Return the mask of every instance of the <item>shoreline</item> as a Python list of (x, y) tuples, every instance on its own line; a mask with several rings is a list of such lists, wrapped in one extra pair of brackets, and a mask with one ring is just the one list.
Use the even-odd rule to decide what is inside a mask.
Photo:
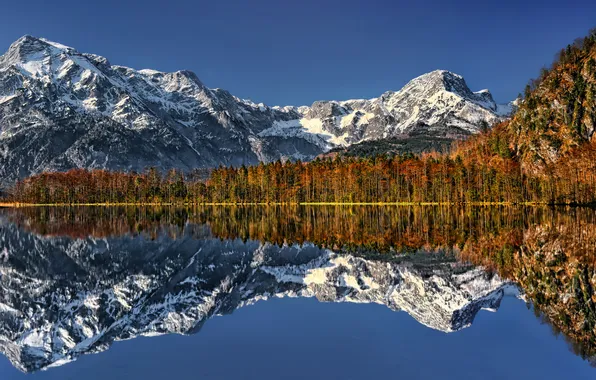
[(488, 207), (501, 206), (562, 206), (585, 207), (594, 207), (590, 204), (553, 204), (537, 202), (522, 202), (518, 203), (504, 202), (293, 202), (245, 203), (217, 202), (195, 203), (146, 202), (132, 203), (128, 202), (120, 203), (31, 203), (9, 202), (0, 202), (0, 208), (50, 207), (173, 207), (223, 206), (234, 206), (238, 207), (253, 206), (477, 206), (484, 206)]

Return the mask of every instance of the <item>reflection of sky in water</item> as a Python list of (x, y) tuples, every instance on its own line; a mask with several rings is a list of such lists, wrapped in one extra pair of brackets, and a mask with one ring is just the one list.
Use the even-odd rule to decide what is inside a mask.
[(539, 322), (519, 299), (507, 297), (497, 313), (480, 312), (471, 328), (449, 334), (426, 328), (404, 313), (397, 313), (378, 305), (320, 303), (313, 299), (275, 299), (237, 310), (233, 315), (215, 318), (209, 321), (199, 334), (191, 336), (170, 335), (150, 338), (139, 338), (114, 344), (109, 350), (97, 355), (86, 355), (69, 364), (32, 375), (23, 375), (4, 358), (0, 358), (0, 371), (3, 380), (24, 379), (139, 379), (233, 379), (327, 378), (331, 379), (382, 378), (417, 378), (500, 379), (507, 378), (544, 379), (594, 379), (595, 370), (579, 357), (570, 352), (566, 343), (552, 335), (550, 327)]

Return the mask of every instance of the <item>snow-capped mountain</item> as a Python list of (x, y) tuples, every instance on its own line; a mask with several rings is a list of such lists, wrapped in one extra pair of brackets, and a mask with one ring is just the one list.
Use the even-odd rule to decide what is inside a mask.
[(473, 92), (468, 88), (463, 77), (448, 71), (438, 70), (413, 79), (398, 92), (389, 91), (379, 97), (368, 100), (328, 101), (315, 102), (311, 107), (299, 107), (298, 111), (302, 116), (299, 120), (275, 121), (273, 126), (259, 133), (260, 136), (292, 136), (303, 137), (308, 134), (327, 136), (327, 144), (324, 148), (347, 146), (364, 141), (400, 136), (414, 136), (421, 135), (434, 137), (461, 138), (478, 132), (485, 126), (489, 126), (507, 117), (512, 111), (512, 104), (504, 105), (497, 104), (488, 90)]
[(376, 99), (316, 102), (310, 107), (272, 107), (237, 98), (224, 90), (207, 88), (194, 73), (187, 71), (167, 73), (150, 70), (138, 70), (110, 64), (107, 59), (96, 55), (81, 53), (72, 48), (40, 38), (25, 36), (13, 43), (0, 60), (0, 176), (5, 182), (46, 170), (63, 170), (76, 167), (139, 170), (151, 166), (189, 170), (194, 168), (246, 164), (283, 159), (311, 159), (333, 147), (350, 145), (358, 142), (397, 136), (424, 135), (457, 138), (476, 132), (485, 124), (491, 124), (509, 114), (510, 106), (497, 105), (488, 91), (471, 92), (461, 76), (445, 71), (435, 71), (414, 79), (399, 91), (386, 93)]
[[(91, 238), (45, 237), (25, 231), (0, 219), (0, 351), (20, 370), (30, 372), (66, 363), (84, 354), (105, 351), (115, 341), (170, 333), (193, 334), (211, 317), (231, 313), (237, 309), (271, 297), (314, 297), (323, 302), (380, 303), (395, 311), (403, 310), (425, 325), (446, 332), (457, 331), (470, 325), (479, 309), (498, 309), (502, 298), (511, 288), (510, 284), (478, 268), (445, 260), (391, 262), (331, 252), (309, 244), (280, 247), (270, 243), (212, 238), (207, 225), (186, 225), (184, 234), (175, 240), (162, 233), (155, 239), (127, 236), (98, 239)], [(433, 256), (426, 252), (420, 257)]]

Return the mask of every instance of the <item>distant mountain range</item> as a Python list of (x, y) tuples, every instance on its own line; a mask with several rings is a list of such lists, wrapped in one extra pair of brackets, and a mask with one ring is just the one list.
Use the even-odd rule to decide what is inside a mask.
[(412, 80), (398, 92), (389, 91), (376, 98), (367, 100), (319, 101), (309, 106), (271, 107), (235, 97), (225, 90), (207, 88), (194, 73), (187, 71), (167, 73), (150, 70), (138, 70), (110, 64), (106, 58), (79, 52), (72, 48), (40, 38), (24, 36), (12, 44), (0, 60), (0, 178), (6, 182), (44, 171), (58, 171), (73, 168), (94, 168), (140, 170), (153, 166), (163, 169), (178, 168), (187, 171), (195, 168), (268, 162), (279, 159), (309, 160), (331, 149), (379, 139), (420, 137), (447, 140), (462, 138), (509, 116), (513, 105), (497, 105), (488, 90), (472, 92), (461, 76), (447, 71), (434, 71)]

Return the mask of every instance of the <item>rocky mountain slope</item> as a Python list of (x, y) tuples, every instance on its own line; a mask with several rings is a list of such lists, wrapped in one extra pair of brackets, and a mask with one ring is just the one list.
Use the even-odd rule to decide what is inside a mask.
[(169, 333), (186, 334), (196, 333), (208, 319), (216, 315), (229, 314), (240, 307), (273, 297), (314, 297), (323, 302), (380, 303), (395, 311), (404, 310), (424, 325), (446, 332), (457, 331), (470, 325), (478, 311), (484, 308), (496, 309), (512, 285), (471, 265), (433, 260), (431, 264), (418, 264), (414, 261), (391, 262), (335, 253), (309, 244), (281, 247), (256, 241), (213, 239), (206, 225), (187, 225), (183, 235), (174, 240), (164, 233), (155, 238), (125, 236), (102, 239), (88, 238), (46, 237), (27, 232), (4, 220), (0, 220), (0, 350), (20, 370), (30, 372), (66, 363), (84, 354), (107, 350), (114, 341)]
[(140, 171), (149, 166), (187, 170), (199, 167), (252, 164), (280, 159), (310, 159), (334, 147), (390, 137), (416, 135), (461, 138), (501, 119), (510, 112), (510, 107), (497, 105), (488, 91), (471, 92), (462, 77), (447, 71), (435, 71), (414, 79), (399, 91), (386, 93), (376, 99), (316, 102), (310, 107), (270, 107), (237, 98), (224, 90), (207, 88), (194, 73), (187, 71), (165, 73), (152, 70), (136, 70), (111, 64), (106, 58), (79, 52), (72, 48), (43, 39), (26, 36), (14, 42), (0, 60), (0, 177), (5, 182), (46, 170), (64, 170), (77, 167), (134, 170)]
[[(537, 78), (530, 81), (525, 90), (524, 99), (519, 104), (513, 117), (492, 130), (486, 140), (493, 144), (500, 139), (503, 146), (499, 149), (491, 149), (502, 156), (512, 156), (520, 163), (525, 174), (546, 179), (557, 178), (558, 182), (569, 180), (571, 174), (580, 172), (593, 173), (596, 169), (594, 157), (596, 153), (596, 27), (585, 37), (576, 39), (572, 44), (561, 50), (549, 69), (543, 68)], [(591, 176), (576, 175), (576, 180), (585, 181)], [(484, 149), (481, 141), (471, 144), (479, 146), (476, 150)], [(490, 161), (491, 157), (482, 157), (482, 161)]]

